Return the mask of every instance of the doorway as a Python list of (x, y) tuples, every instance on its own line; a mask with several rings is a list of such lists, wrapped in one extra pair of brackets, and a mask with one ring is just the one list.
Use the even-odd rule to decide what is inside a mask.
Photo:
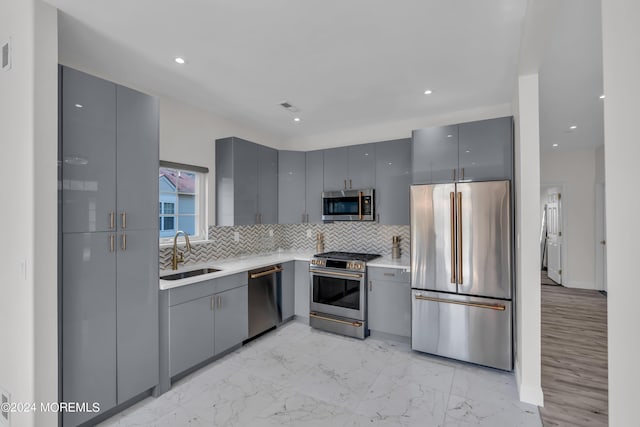
[(563, 230), (562, 193), (562, 188), (555, 185), (553, 186), (543, 186), (541, 189), (541, 203), (542, 215), (541, 238), (542, 263), (541, 268), (543, 281), (550, 280), (550, 284), (555, 284), (562, 285), (563, 255), (564, 248), (562, 230)]
[(605, 196), (606, 192), (604, 183), (598, 183), (596, 186), (596, 289), (607, 292), (607, 267), (606, 228), (606, 217)]

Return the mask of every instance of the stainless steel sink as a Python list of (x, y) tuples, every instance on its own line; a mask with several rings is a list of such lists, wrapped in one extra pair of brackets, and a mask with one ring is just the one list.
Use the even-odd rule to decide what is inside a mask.
[(221, 271), (220, 269), (212, 268), (203, 268), (201, 269), (193, 270), (176, 273), (163, 276), (160, 276), (160, 279), (165, 280), (178, 280), (182, 279), (216, 272)]

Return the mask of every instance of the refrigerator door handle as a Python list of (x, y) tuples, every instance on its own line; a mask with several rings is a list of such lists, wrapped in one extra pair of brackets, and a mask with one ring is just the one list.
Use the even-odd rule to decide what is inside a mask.
[(457, 262), (458, 266), (458, 279), (457, 283), (461, 285), (464, 283), (463, 266), (463, 260), (462, 256), (463, 250), (463, 234), (462, 230), (463, 226), (462, 221), (462, 193), (458, 191), (457, 196), (458, 205), (457, 216), (457, 248), (458, 258)]
[(451, 274), (450, 283), (457, 284), (456, 275), (456, 265), (455, 267), (456, 254), (455, 241), (456, 243), (455, 234), (455, 196), (455, 192), (450, 192), (450, 227), (451, 241), (450, 260)]
[(459, 301), (447, 299), (425, 296), (419, 293), (415, 293), (415, 299), (420, 300), (436, 302), (443, 303), (448, 303), (452, 304), (468, 306), (472, 307), (488, 309), (499, 311), (505, 311), (506, 306), (501, 304), (486, 304), (476, 303), (464, 301)]

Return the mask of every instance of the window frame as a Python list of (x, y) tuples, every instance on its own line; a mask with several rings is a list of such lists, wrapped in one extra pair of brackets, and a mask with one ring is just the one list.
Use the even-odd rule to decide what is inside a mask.
[[(194, 212), (196, 233), (188, 236), (191, 242), (208, 241), (208, 217), (207, 213), (208, 199), (208, 190), (207, 186), (209, 169), (205, 167), (191, 165), (165, 161), (159, 161), (159, 169), (171, 169), (195, 174), (195, 186), (194, 190), (195, 202), (195, 207)], [(174, 194), (179, 195), (180, 193), (176, 187), (175, 193), (168, 193), (159, 191), (158, 204), (159, 209), (158, 214), (159, 221), (162, 221), (165, 216), (163, 213), (165, 203), (174, 203), (162, 200), (162, 194)], [(171, 246), (173, 243), (174, 236), (166, 237), (159, 236), (159, 243), (161, 247)], [(175, 224), (177, 227), (179, 215), (179, 203), (175, 202), (173, 209), (173, 216)], [(158, 228), (160, 233), (162, 225), (161, 223)]]

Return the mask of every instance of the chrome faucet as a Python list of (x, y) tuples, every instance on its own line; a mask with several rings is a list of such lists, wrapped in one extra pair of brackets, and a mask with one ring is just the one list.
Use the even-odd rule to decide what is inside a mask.
[(184, 263), (184, 253), (177, 250), (177, 239), (180, 234), (184, 235), (186, 243), (186, 251), (192, 252), (191, 246), (188, 234), (183, 231), (179, 230), (175, 233), (174, 240), (173, 248), (172, 265), (172, 269), (176, 271), (178, 267), (178, 263)]

